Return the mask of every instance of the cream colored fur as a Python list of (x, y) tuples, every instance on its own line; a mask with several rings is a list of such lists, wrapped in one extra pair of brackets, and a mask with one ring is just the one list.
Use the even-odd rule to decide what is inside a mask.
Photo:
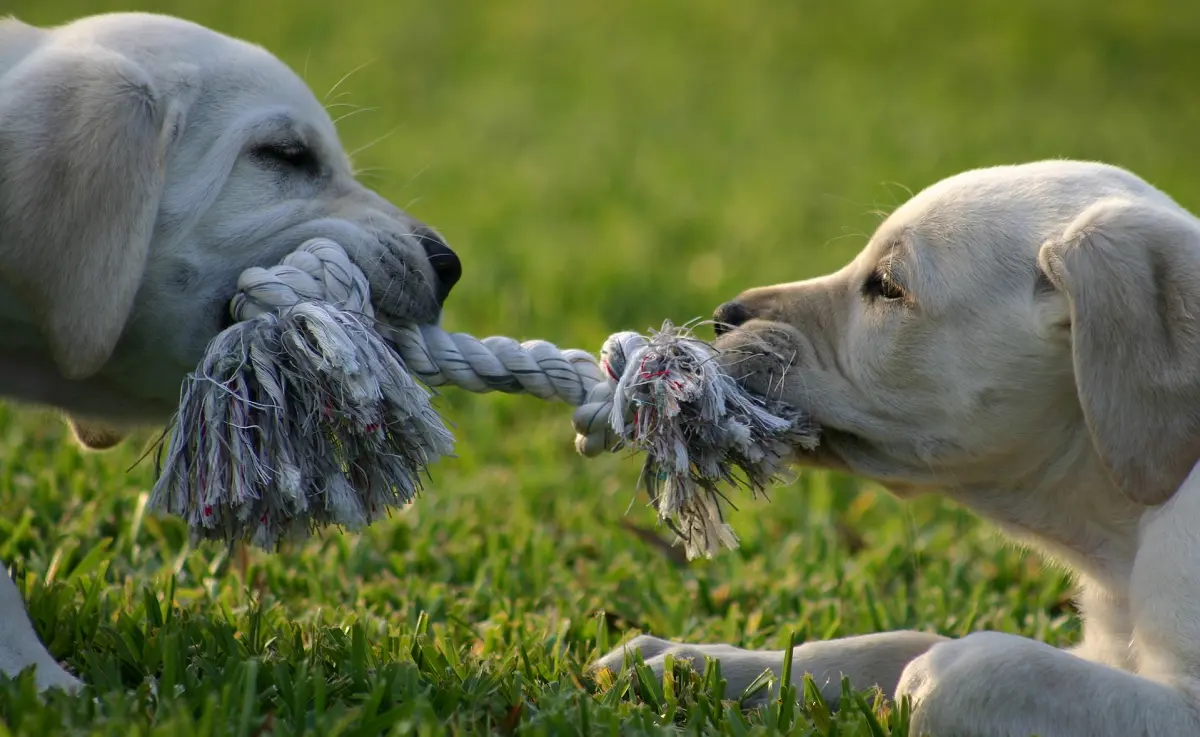
[[(434, 322), (459, 270), (457, 260), (431, 230), (356, 182), (329, 115), (308, 88), (287, 66), (261, 48), (178, 19), (148, 14), (109, 14), (45, 30), (0, 17), (0, 395), (65, 411), (80, 441), (93, 448), (112, 447), (130, 426), (167, 420), (177, 404), (182, 377), (195, 366), (207, 342), (224, 327), (239, 273), (249, 266), (271, 266), (310, 237), (327, 236), (337, 240), (368, 275), (378, 312), (385, 318)], [(33, 664), (40, 685), (74, 687), (78, 682), (55, 663), (34, 636), (18, 593), (8, 576), (0, 576), (0, 672), (11, 675)]]
[[(827, 431), (819, 451), (796, 454), (800, 465), (841, 469), (880, 482), (900, 497), (936, 493), (963, 503), (1013, 537), (1071, 569), (1078, 583), (1083, 632), (1081, 644), (1066, 651), (1008, 633), (978, 632), (956, 640), (918, 632), (881, 633), (802, 645), (794, 651), (796, 679), (811, 671), (833, 701), (840, 695), (840, 677), (915, 700), (915, 728), (939, 735), (1082, 737), (1200, 734), (1200, 473), (1192, 472), (1200, 455), (1200, 221), (1165, 194), (1126, 170), (1095, 163), (1048, 161), (969, 171), (936, 183), (894, 211), (854, 261), (830, 276), (748, 290), (716, 315), (733, 323), (717, 343), (730, 353), (729, 368), (757, 388), (810, 410)], [(691, 658), (717, 657), (735, 693), (768, 667), (779, 673), (784, 653), (747, 651), (724, 645), (688, 645), (642, 635), (596, 664), (618, 669), (625, 650), (635, 646), (661, 674), (664, 652)]]

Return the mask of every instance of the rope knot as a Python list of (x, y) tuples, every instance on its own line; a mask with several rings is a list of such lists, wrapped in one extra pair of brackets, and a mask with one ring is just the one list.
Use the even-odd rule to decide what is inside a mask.
[(212, 539), (245, 538), (267, 548), (331, 524), (357, 528), (412, 500), (420, 489), (425, 466), (453, 450), (453, 438), (433, 408), (427, 388), (450, 384), (475, 392), (522, 393), (575, 405), (576, 449), (588, 457), (627, 446), (647, 453), (641, 480), (661, 518), (684, 541), (688, 555), (711, 555), (718, 546), (738, 543), (722, 516), (719, 484), (730, 483), (755, 491), (780, 478), (792, 450), (815, 445), (818, 431), (804, 412), (748, 394), (720, 365), (715, 347), (668, 323), (648, 336), (626, 331), (609, 336), (597, 358), (582, 350), (562, 350), (545, 341), (448, 333), (433, 325), (376, 323), (366, 277), (334, 240), (314, 237), (271, 268), (254, 267), (242, 272), (230, 308), (236, 322), (210, 341), (202, 361), (185, 384), (163, 468), (150, 503), (186, 517), (194, 536)]
[(245, 270), (238, 279), (237, 290), (231, 304), (231, 313), (235, 321), (249, 320), (266, 313), (276, 313), (293, 307), (302, 302), (325, 302), (340, 310), (360, 314), (371, 320), (374, 315), (369, 299), (369, 288), (366, 278), (337, 243), (327, 238), (315, 238), (307, 241), (276, 265), (268, 268), (254, 267)]

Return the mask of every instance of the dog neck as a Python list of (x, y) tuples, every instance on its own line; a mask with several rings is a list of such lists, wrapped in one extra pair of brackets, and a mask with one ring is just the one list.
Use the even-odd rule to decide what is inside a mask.
[(968, 485), (945, 491), (947, 495), (981, 515), (1016, 541), (1041, 553), (1050, 563), (1059, 565), (1115, 594), (1126, 591), (1138, 543), (1138, 524), (1146, 509), (1127, 498), (1113, 482), (1086, 434), (1080, 432), (1046, 457), (1055, 459), (1010, 484), (1003, 485), (989, 484)]

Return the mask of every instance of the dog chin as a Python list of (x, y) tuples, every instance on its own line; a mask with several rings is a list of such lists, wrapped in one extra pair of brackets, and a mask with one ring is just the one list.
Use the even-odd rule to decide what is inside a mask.
[(286, 230), (275, 237), (279, 259), (311, 238), (326, 238), (340, 245), (350, 259), (365, 275), (370, 285), (372, 305), (377, 318), (386, 323), (438, 324), (443, 310), (435, 291), (436, 277), (421, 245), (406, 234), (400, 234), (354, 220), (335, 217), (321, 217)]
[[(750, 393), (773, 400), (782, 400), (802, 410), (807, 409), (795, 402), (790, 402), (784, 394), (786, 383), (778, 380), (792, 368), (792, 359), (798, 351), (788, 346), (794, 345), (798, 338), (794, 327), (772, 322), (756, 321), (718, 336), (713, 345), (719, 352), (719, 360), (726, 372)], [(847, 465), (838, 452), (836, 434), (823, 432), (816, 448), (794, 447), (790, 463), (795, 466), (812, 468), (847, 469)]]
[(793, 347), (798, 342), (795, 328), (782, 324), (756, 321), (744, 327), (722, 334), (712, 345), (719, 351), (719, 360), (725, 371), (749, 391), (769, 399), (786, 401), (787, 397), (781, 395), (784, 385), (780, 379), (792, 369), (797, 350)]
[[(713, 344), (720, 352), (720, 360), (725, 370), (747, 390), (759, 396), (774, 400), (780, 400), (806, 411), (808, 407), (787, 397), (787, 382), (781, 381), (782, 377), (795, 370), (795, 360), (804, 341), (795, 327), (782, 323), (763, 321), (752, 321), (743, 326), (719, 336)], [(815, 417), (822, 428), (819, 443), (815, 448), (796, 447), (790, 460), (793, 465), (804, 468), (815, 468), (859, 473), (877, 470), (871, 442), (858, 434), (839, 429), (835, 417)]]

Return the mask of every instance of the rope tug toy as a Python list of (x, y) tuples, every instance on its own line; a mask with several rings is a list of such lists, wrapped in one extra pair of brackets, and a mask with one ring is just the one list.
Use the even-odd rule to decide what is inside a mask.
[(720, 484), (747, 487), (753, 494), (785, 476), (784, 462), (793, 447), (815, 448), (819, 428), (800, 410), (748, 394), (719, 365), (715, 348), (669, 323), (647, 336), (625, 331), (608, 337), (598, 358), (582, 350), (561, 350), (544, 340), (521, 342), (505, 337), (477, 338), (427, 325), (375, 323), (366, 278), (334, 241), (319, 238), (308, 241), (272, 269), (252, 268), (242, 273), (230, 309), (236, 322), (211, 341), (199, 366), (185, 381), (170, 440), (159, 440), (160, 464), (150, 506), (185, 518), (194, 539), (243, 540), (271, 550), (284, 539), (301, 539), (330, 524), (356, 530), (411, 502), (420, 490), (424, 467), (453, 452), (453, 437), (431, 405), (430, 387), (453, 385), (470, 391), (527, 394), (575, 405), (576, 449), (586, 457), (627, 447), (647, 454), (640, 479), (660, 517), (684, 543), (688, 557), (712, 556), (720, 545), (735, 548), (738, 540), (722, 517)]

